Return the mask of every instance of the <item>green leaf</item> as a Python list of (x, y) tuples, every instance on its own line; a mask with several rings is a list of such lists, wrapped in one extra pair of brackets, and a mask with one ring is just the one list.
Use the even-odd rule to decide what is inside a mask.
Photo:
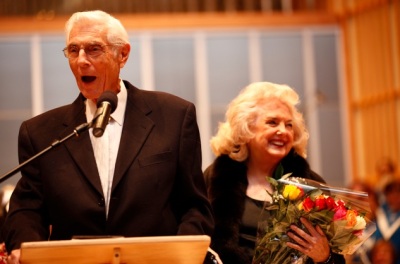
[(281, 163), (279, 163), (274, 173), (273, 178), (277, 180), (281, 178), (283, 174), (284, 170), (284, 169)]

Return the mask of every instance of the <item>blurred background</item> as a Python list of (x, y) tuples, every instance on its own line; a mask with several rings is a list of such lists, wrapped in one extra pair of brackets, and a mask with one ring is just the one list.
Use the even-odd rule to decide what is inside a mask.
[[(65, 43), (63, 32), (65, 22), (73, 12), (100, 8), (119, 18), (128, 30), (132, 47), (130, 58), (121, 75), (139, 88), (170, 92), (196, 103), (203, 150), (203, 168), (207, 167), (214, 158), (209, 146), (210, 139), (223, 119), (227, 104), (250, 82), (265, 81), (288, 84), (300, 94), (302, 102), (300, 108), (305, 116), (310, 135), (308, 158), (312, 167), (325, 178), (330, 185), (346, 186), (354, 180), (376, 185), (383, 173), (381, 168), (389, 164), (396, 169), (400, 159), (400, 1), (396, 0), (112, 0), (0, 0), (0, 175), (4, 175), (18, 165), (17, 150), (17, 139), (19, 127), (22, 121), (50, 109), (72, 102), (78, 96), (78, 90), (66, 59), (62, 53)], [(20, 177), (18, 173), (0, 185), (15, 184)]]

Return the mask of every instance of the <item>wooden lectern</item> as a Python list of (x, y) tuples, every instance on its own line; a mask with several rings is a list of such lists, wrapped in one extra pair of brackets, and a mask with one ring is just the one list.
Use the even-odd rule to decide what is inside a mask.
[(21, 263), (26, 264), (113, 264), (129, 264), (133, 263), (146, 264), (202, 264), (206, 255), (207, 250), (210, 244), (210, 237), (205, 235), (197, 235), (193, 236), (166, 236), (152, 237), (114, 238), (77, 239), (58, 241), (24, 242), (21, 246)]

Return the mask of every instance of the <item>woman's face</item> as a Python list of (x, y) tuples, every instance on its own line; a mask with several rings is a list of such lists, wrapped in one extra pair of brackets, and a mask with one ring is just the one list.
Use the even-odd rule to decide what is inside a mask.
[(293, 121), (293, 117), (287, 105), (286, 105), (276, 98), (263, 103), (261, 106), (262, 111), (258, 115), (258, 117), (252, 130), (255, 134), (255, 137), (248, 142), (251, 158), (257, 158), (266, 159), (277, 163), (289, 153), (293, 145), (294, 138)]

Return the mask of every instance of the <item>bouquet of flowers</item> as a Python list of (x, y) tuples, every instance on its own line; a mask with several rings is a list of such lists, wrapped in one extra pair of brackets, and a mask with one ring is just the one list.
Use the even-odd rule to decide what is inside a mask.
[(328, 239), (332, 252), (340, 254), (352, 254), (376, 229), (375, 223), (369, 219), (370, 211), (367, 193), (354, 191), (342, 188), (331, 187), (311, 180), (284, 175), (280, 180), (268, 179), (274, 188), (274, 192), (270, 194), (273, 202), (266, 202), (259, 223), (255, 253), (252, 264), (268, 264), (305, 263), (308, 257), (300, 252), (285, 245), (291, 239), (287, 235), (291, 224), (295, 224), (307, 232), (306, 228), (300, 222), (301, 216), (307, 219), (314, 225), (319, 225), (324, 232)]
[(0, 264), (6, 264), (7, 262), (7, 255), (8, 257), (6, 250), (5, 245), (6, 244), (2, 243), (0, 245)]

